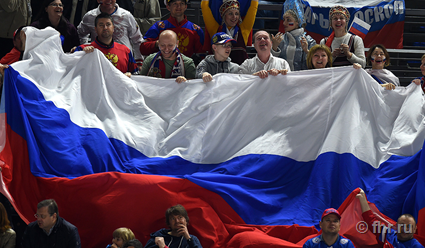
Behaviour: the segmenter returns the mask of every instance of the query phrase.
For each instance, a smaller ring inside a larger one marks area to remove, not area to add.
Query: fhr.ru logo
[[[378,234],[383,233],[383,234],[392,232],[390,230],[390,229],[394,229],[397,233],[413,233],[413,228],[412,224],[397,224],[397,226],[396,227],[389,223],[378,221],[374,221],[371,226],[372,226],[371,229],[365,221],[359,221],[356,225],[356,230],[360,233],[365,233],[370,230],[373,234],[380,233]]]

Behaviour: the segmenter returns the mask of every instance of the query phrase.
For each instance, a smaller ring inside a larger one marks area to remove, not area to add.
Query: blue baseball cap
[[[213,38],[212,36],[211,44],[224,44],[230,41],[231,42],[234,44],[236,43],[236,40],[234,39],[229,35],[223,32],[219,32],[219,33],[214,34]]]

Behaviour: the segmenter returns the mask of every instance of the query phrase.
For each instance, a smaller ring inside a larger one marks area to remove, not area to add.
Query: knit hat
[[[350,19],[350,14],[346,7],[340,5],[336,5],[331,8],[329,12],[329,20],[331,21],[334,15],[337,14],[343,14],[346,19],[347,23],[348,23]]]

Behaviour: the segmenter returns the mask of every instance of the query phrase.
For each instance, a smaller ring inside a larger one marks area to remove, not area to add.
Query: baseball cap
[[[13,39],[15,39],[16,34],[20,32],[25,26],[21,26],[16,30],[15,31],[13,35]]]
[[[339,219],[341,219],[341,215],[340,214],[336,209],[332,208],[329,208],[325,210],[322,215],[321,219],[324,220],[322,219],[330,214],[335,214],[337,215]]]
[[[234,44],[236,43],[236,40],[234,39],[229,35],[223,32],[219,32],[219,33],[214,34],[213,38],[212,36],[211,44],[224,44],[230,41],[231,42]]]

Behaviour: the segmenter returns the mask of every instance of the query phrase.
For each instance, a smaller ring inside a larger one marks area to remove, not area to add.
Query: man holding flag
[[[382,244],[384,248],[391,247],[398,247],[402,248],[406,247],[419,248],[424,248],[413,236],[416,231],[416,220],[412,215],[408,214],[402,214],[397,220],[397,233],[393,230],[391,225],[386,226],[377,219],[374,214],[370,208],[364,192],[361,188],[360,193],[356,196],[359,200],[363,214],[362,215],[369,227],[369,231],[373,226],[373,231],[379,243]]]
[[[158,46],[160,51],[152,54],[147,57],[144,62],[141,70],[141,74],[144,75],[162,78],[176,78],[176,82],[179,83],[186,81],[187,79],[191,79],[195,78],[195,74],[196,70],[194,63],[192,59],[184,55],[179,51],[178,46],[178,42],[177,35],[174,31],[170,30],[164,30],[159,36],[158,42]]]

